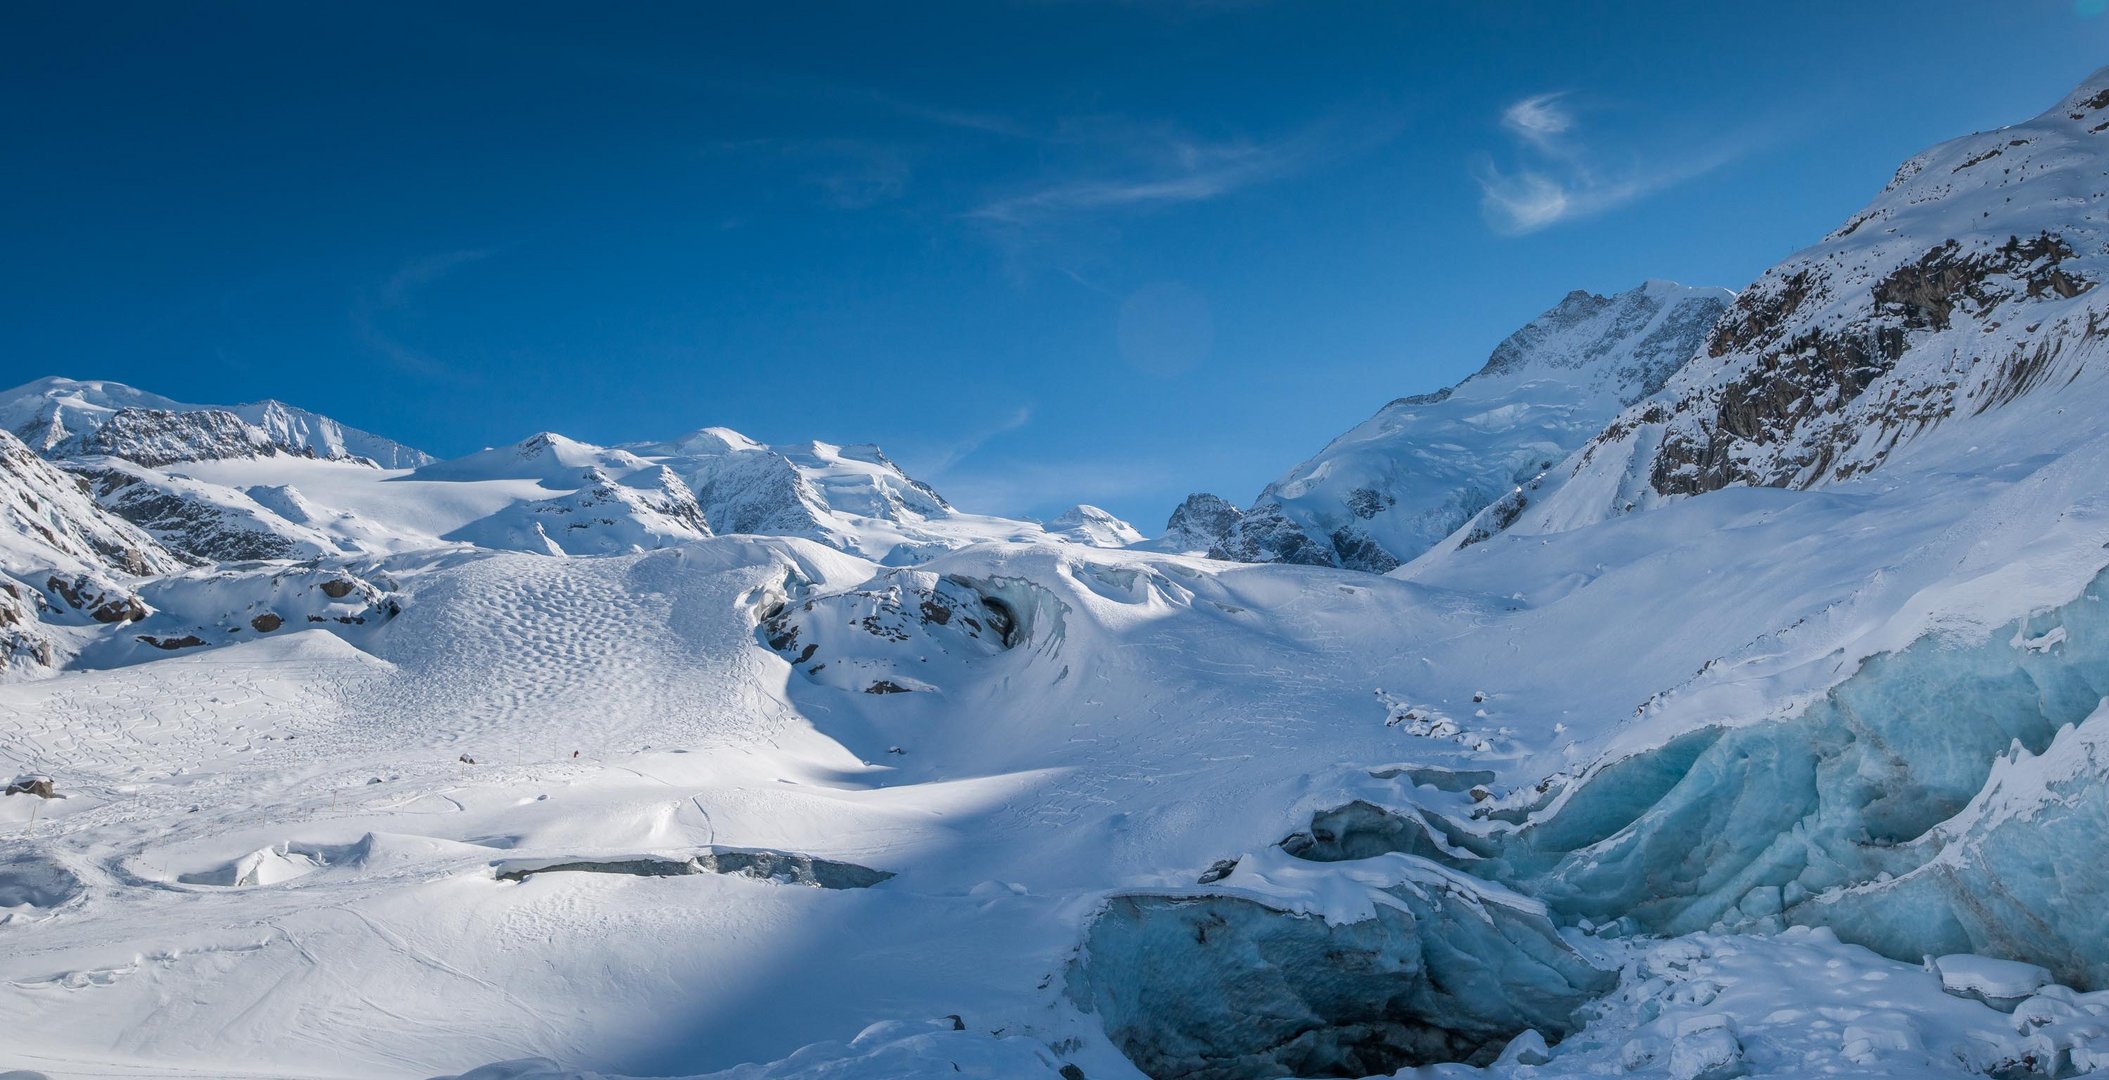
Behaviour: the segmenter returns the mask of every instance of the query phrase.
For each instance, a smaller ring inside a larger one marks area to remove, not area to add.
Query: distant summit
[[[1707,333],[1735,297],[1725,290],[1651,281],[1612,297],[1576,291],[1498,344],[1481,370],[1449,389],[1397,399],[1272,484],[1211,544],[1210,554],[1239,561],[1300,563],[1385,572],[1429,549],[1483,509],[1557,464],[1626,406],[1653,393],[1697,352]],[[1188,521],[1216,520],[1216,512],[1197,506]]]

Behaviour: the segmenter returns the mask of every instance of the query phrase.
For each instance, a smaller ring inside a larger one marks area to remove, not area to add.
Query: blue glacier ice
[[[1257,1080],[1282,1076],[1361,1077],[1434,1062],[1490,1063],[1520,1033],[1533,1030],[1556,1040],[1578,1027],[1576,1011],[1616,983],[1567,944],[1541,907],[1500,887],[1449,872],[1411,856],[1393,855],[1299,874],[1250,855],[1222,888],[1186,894],[1134,894],[1113,896],[1091,925],[1068,982],[1069,996],[1102,1019],[1107,1034],[1142,1071],[1156,1080]]]
[[[2098,598],[2109,583],[2100,576],[2079,598],[1973,639],[1932,632],[1899,651],[1872,657],[1820,699],[1790,716],[1746,725],[1696,727],[1647,751],[1598,764],[1551,806],[1488,838],[1429,813],[1353,804],[1315,816],[1311,830],[1284,842],[1289,852],[1318,860],[1366,857],[1380,850],[1409,851],[1500,881],[1543,901],[1558,918],[1667,934],[1816,925],[1899,959],[1969,951],[2043,964],[2072,986],[2109,986],[2109,850],[2109,767],[2096,742],[2109,721],[2088,719],[2109,695],[2109,607]],[[2004,785],[2001,814],[1984,807]]]

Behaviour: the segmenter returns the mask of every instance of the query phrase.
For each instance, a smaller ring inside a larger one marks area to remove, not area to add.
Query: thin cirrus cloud
[[[1536,95],[1516,102],[1503,111],[1502,125],[1523,139],[1543,148],[1556,146],[1558,138],[1565,135],[1575,127],[1574,114],[1562,103],[1566,92],[1557,92]]]
[[[903,145],[871,139],[847,138],[767,138],[721,141],[702,147],[699,153],[708,158],[753,162],[788,168],[797,182],[818,192],[829,206],[844,210],[864,210],[906,197],[913,172],[911,149]]]
[[[918,471],[942,480],[958,464],[974,455],[984,444],[1002,435],[1022,429],[1032,421],[1033,409],[1031,405],[1024,405],[958,439],[918,455]]]
[[[420,291],[463,268],[484,261],[496,253],[495,249],[464,249],[431,254],[404,261],[377,289],[356,299],[349,313],[354,332],[364,344],[398,370],[410,376],[437,381],[457,381],[460,375],[453,367],[404,342],[401,337],[387,327],[390,315],[413,307]]]
[[[967,211],[965,218],[992,226],[1024,228],[1095,214],[1146,211],[1209,201],[1295,176],[1354,149],[1336,136],[1333,125],[1321,124],[1274,139],[1231,138],[1208,140],[1154,126],[1100,121],[1071,126],[1049,139],[1072,147],[1071,163],[1058,174],[1011,187]]]
[[[1582,137],[1582,125],[1566,91],[1533,95],[1511,103],[1502,113],[1501,126],[1517,143],[1520,163],[1507,169],[1488,161],[1478,169],[1482,214],[1492,229],[1508,235],[1527,235],[1563,222],[1606,212],[1708,173],[1747,152],[1753,140],[1746,136],[1665,161],[1634,160],[1617,168],[1605,164],[1606,152]]]

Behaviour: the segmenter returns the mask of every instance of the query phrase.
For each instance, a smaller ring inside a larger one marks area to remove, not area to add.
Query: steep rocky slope
[[[93,622],[105,625],[127,623],[144,617],[149,611],[136,590],[140,578],[179,570],[184,565],[151,537],[96,505],[83,482],[43,461],[16,437],[0,430],[0,676],[24,666],[48,667],[59,659],[58,645],[46,623]]]
[[[1708,336],[1702,355],[1672,377],[1659,397],[1628,409],[1568,462],[1482,517],[1471,536],[1509,528],[1535,532],[1567,528],[1734,484],[1812,489],[1864,474],[1904,454],[1965,464],[1981,450],[2017,462],[2090,436],[2103,403],[2095,379],[2109,330],[2109,294],[2096,290],[2109,271],[2104,193],[2109,191],[2109,76],[2097,74],[2050,110],[2025,123],[1940,144],[1905,163],[1875,200],[1818,243],[1763,273]],[[2018,408],[2030,415],[2024,431],[1986,425]]]
[[[1170,515],[1162,532],[1146,544],[1149,549],[1175,553],[1204,555],[1225,541],[1236,527],[1244,512],[1239,507],[1220,497],[1209,493],[1196,493],[1188,496]]]

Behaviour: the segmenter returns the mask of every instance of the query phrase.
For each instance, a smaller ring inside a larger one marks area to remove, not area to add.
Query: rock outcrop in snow
[[[96,505],[81,481],[43,461],[15,436],[0,430],[0,672],[22,662],[46,667],[57,660],[57,646],[39,624],[45,619],[124,623],[143,617],[148,611],[135,588],[137,578],[180,570],[183,564],[146,534]]]
[[[1252,562],[1288,562],[1385,572],[1430,548],[1482,510],[1552,468],[1625,407],[1653,393],[1694,355],[1733,294],[1654,280],[1610,298],[1577,291],[1502,342],[1481,370],[1452,388],[1398,399],[1266,488],[1210,551],[1215,557]]]
[[[74,473],[87,481],[98,504],[155,537],[169,549],[201,562],[228,562],[294,558],[307,559],[344,553],[328,535],[291,520],[244,491],[163,472],[114,458],[99,462],[73,464]]]

